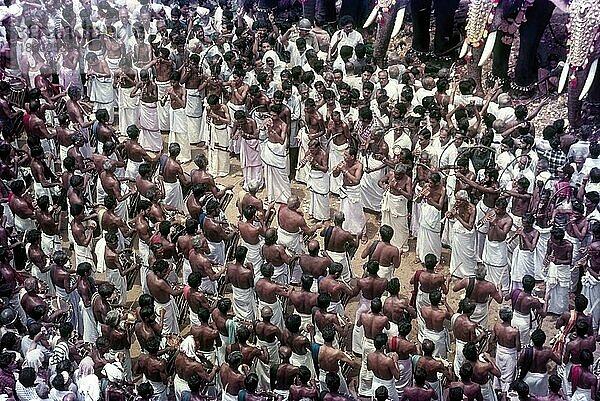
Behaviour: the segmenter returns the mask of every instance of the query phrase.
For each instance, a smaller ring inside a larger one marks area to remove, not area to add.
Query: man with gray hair
[[[515,110],[512,106],[512,99],[508,93],[502,93],[498,95],[497,104],[491,102],[488,108],[488,112],[494,115],[498,121],[500,120],[506,123],[516,121]]]
[[[454,293],[465,289],[465,293],[464,298],[468,299],[475,304],[475,309],[473,313],[470,317],[471,321],[480,325],[486,330],[488,326],[488,319],[490,298],[501,304],[502,302],[502,294],[494,284],[485,280],[487,269],[483,263],[478,263],[475,272],[475,277],[466,277],[456,283],[453,288]]]
[[[444,229],[449,231],[450,244],[452,248],[452,255],[449,270],[451,275],[460,278],[468,277],[474,274],[476,266],[476,241],[474,225],[476,216],[476,207],[470,201],[469,196],[466,190],[458,190],[454,197],[454,206],[449,208],[445,216],[447,220],[452,220],[452,224],[448,224]]]
[[[108,354],[111,359],[122,361],[124,375],[126,380],[130,381],[132,377],[132,363],[130,354],[131,342],[131,336],[125,326],[125,322],[121,323],[121,310],[115,309],[108,312],[105,319],[105,324],[100,323],[100,334],[104,337],[108,339],[110,346],[110,350]]]

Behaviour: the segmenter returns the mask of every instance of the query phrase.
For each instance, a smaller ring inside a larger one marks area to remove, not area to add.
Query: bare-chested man
[[[523,289],[513,289],[510,295],[510,299],[514,314],[512,322],[513,326],[519,329],[521,344],[529,344],[531,332],[537,328],[538,316],[543,317],[546,315],[545,306],[539,299],[531,294],[535,285],[535,280],[533,276],[529,275],[525,275],[522,281]]]
[[[426,255],[431,254],[435,255],[439,259],[441,256],[441,239],[440,235],[441,227],[441,212],[446,201],[446,193],[445,186],[441,184],[441,177],[439,173],[431,173],[421,192],[416,195],[414,202],[419,203],[419,229],[417,235],[417,240],[416,251],[418,260],[423,261]]]
[[[332,173],[334,177],[342,176],[342,186],[340,190],[340,211],[344,213],[345,219],[342,227],[354,235],[362,235],[362,240],[366,242],[366,221],[361,200],[360,185],[363,173],[363,165],[357,159],[358,150],[352,147],[345,150],[343,161],[333,168]]]
[[[180,296],[184,292],[182,288],[175,287],[170,283],[166,279],[169,274],[170,269],[169,262],[163,259],[158,259],[152,266],[152,270],[149,274],[147,280],[149,292],[155,299],[155,312],[158,315],[163,327],[163,335],[170,334],[179,334],[179,327],[176,310],[175,302],[173,297]]]
[[[323,293],[325,292],[331,295],[331,303],[328,310],[336,313],[340,315],[344,315],[344,306],[343,308],[344,298],[351,298],[356,294],[356,290],[347,283],[341,280],[342,268],[342,264],[334,262],[329,266],[329,274],[321,279],[318,283],[319,288],[319,292]]]
[[[438,374],[443,375],[447,381],[453,381],[453,376],[450,365],[445,363],[438,358],[432,357],[436,348],[434,343],[430,340],[426,339],[422,343],[422,349],[423,355],[417,359],[414,375],[414,380],[418,387],[423,387],[425,381],[429,390],[433,392],[429,397],[434,397],[433,394],[437,395],[436,399],[443,400],[443,393],[442,382]],[[415,394],[411,388],[405,388],[403,395],[403,400],[417,401],[421,399],[415,398]],[[417,393],[421,393],[420,389]],[[422,373],[418,371],[421,369]],[[424,372],[424,378],[422,376]]]
[[[326,326],[321,331],[323,342],[319,349],[318,358],[318,364],[320,369],[319,378],[320,391],[329,391],[326,381],[326,374],[331,373],[335,374],[339,377],[340,383],[340,387],[338,391],[342,394],[349,396],[350,394],[346,381],[341,370],[342,364],[346,364],[351,367],[358,368],[359,364],[333,344],[335,339],[336,329],[332,326]]]
[[[271,322],[278,327],[283,330],[284,326],[284,321],[282,305],[278,297],[288,297],[288,291],[285,286],[273,279],[274,267],[269,263],[265,263],[261,268],[262,277],[255,283],[255,288],[258,299],[258,304],[259,308],[270,307],[272,311],[273,315]]]
[[[212,364],[217,364],[217,349],[223,346],[219,332],[213,325],[209,323],[210,317],[210,313],[208,309],[202,307],[197,310],[198,319],[199,323],[191,325],[190,333],[195,339],[197,352],[201,354]]]
[[[402,253],[408,252],[408,239],[409,235],[408,220],[408,200],[412,198],[412,182],[411,178],[407,173],[407,167],[403,164],[398,164],[393,170],[379,180],[379,186],[387,190],[383,193],[383,201],[381,206],[382,218],[381,223],[392,227],[394,234],[390,243],[400,249]]]
[[[353,234],[343,228],[344,223],[346,218],[343,212],[336,212],[333,216],[333,226],[328,226],[322,230],[320,234],[324,239],[324,249],[326,254],[334,263],[338,263],[342,265],[342,275],[341,277],[344,282],[349,282],[352,277],[352,273],[350,267],[350,256],[347,251],[352,252],[352,257],[358,246],[359,242],[357,234]]]
[[[332,262],[330,258],[321,255],[319,242],[315,240],[310,240],[307,246],[308,254],[304,254],[299,257],[298,261],[303,274],[307,274],[314,278],[311,291],[317,292],[318,288],[318,279],[327,275],[327,272]]]
[[[462,350],[465,344],[470,341],[478,343],[487,335],[487,332],[475,322],[471,318],[475,310],[475,303],[467,298],[463,298],[459,303],[459,308],[458,313],[454,314],[451,319],[451,327],[454,333],[456,348],[455,346],[456,354],[454,360],[454,372],[457,377],[460,377],[459,372],[464,362],[464,358],[462,354]]]
[[[569,382],[572,395],[571,399],[588,400],[592,400],[597,392],[598,384],[598,379],[592,368],[593,360],[594,362],[593,351],[590,349],[582,349],[580,352],[580,364],[572,366],[568,375]]]
[[[548,362],[552,361],[557,364],[561,363],[560,357],[554,353],[552,349],[543,346],[547,338],[544,331],[538,328],[531,333],[531,341],[533,346],[525,348],[519,356],[518,363],[520,370],[519,377],[523,379],[529,386],[530,394],[535,395],[544,396],[548,394]]]
[[[396,388],[395,381],[401,376],[397,365],[398,353],[392,353],[390,357],[384,352],[388,341],[388,334],[381,333],[376,335],[374,341],[375,351],[367,355],[367,366],[369,370],[373,371],[372,389],[373,397],[375,396],[375,392],[382,386],[388,390],[388,398],[393,401],[398,401],[399,397]]]
[[[226,265],[226,274],[227,280],[232,284],[233,300],[233,309],[236,317],[246,321],[253,322],[255,319],[255,298],[253,266],[246,262],[247,248],[243,246],[237,246],[235,252],[235,261]]]
[[[395,246],[390,243],[394,235],[394,231],[392,227],[384,224],[380,228],[379,232],[381,240],[375,240],[362,251],[361,258],[376,261],[379,263],[379,276],[390,280],[394,275],[395,270],[400,266],[401,259],[400,256],[400,250]]]
[[[513,312],[510,308],[506,307],[499,310],[499,316],[501,321],[496,323],[493,328],[492,335],[492,342],[496,341],[496,356],[495,360],[500,372],[499,381],[501,391],[505,397],[515,379],[516,365],[518,355],[521,349],[521,343],[519,330],[511,325],[513,316]]]
[[[145,378],[152,386],[157,401],[164,401],[167,399],[168,391],[167,387],[169,376],[166,370],[166,363],[164,359],[159,357],[158,353],[160,346],[160,337],[154,336],[146,341],[145,346],[146,351],[139,356],[133,373],[136,375],[142,374]]]
[[[428,371],[423,367],[419,366],[415,368],[414,379],[414,386],[406,387],[403,392],[401,400],[404,401],[428,401],[441,399],[441,391],[439,392],[434,388],[428,385]]]
[[[289,397],[290,388],[294,383],[299,370],[299,367],[293,364],[290,360],[294,352],[291,346],[282,345],[279,349],[279,353],[280,365],[271,367],[270,376],[270,386],[274,393],[285,399]],[[309,366],[305,366],[310,370],[311,370]]]
[[[389,337],[387,349],[397,355],[397,364],[399,372],[399,375],[396,381],[396,389],[399,397],[401,397],[405,389],[409,387],[413,381],[412,356],[420,354],[420,346],[418,343],[409,341],[407,338],[412,328],[409,320],[401,320],[398,324],[398,335]]]
[[[375,351],[374,341],[377,334],[382,333],[384,329],[390,330],[389,319],[382,312],[382,303],[380,298],[375,298],[371,300],[370,311],[362,313],[359,317],[356,325],[364,328],[364,333],[362,345],[362,360],[359,378],[359,382],[358,395],[367,397],[372,395],[372,389],[373,373],[367,368],[367,356],[371,353]]]
[[[463,354],[465,358],[465,362],[473,366],[473,372],[472,381],[480,385],[482,395],[484,400],[491,400],[495,399],[495,394],[492,386],[494,377],[499,378],[501,373],[496,365],[494,360],[487,352],[480,355],[477,346],[474,342],[468,342],[463,349]]]
[[[440,290],[433,290],[429,295],[430,305],[424,306],[421,310],[421,314],[425,324],[423,332],[423,338],[429,339],[434,342],[436,348],[433,356],[439,356],[443,358],[447,357],[448,347],[448,332],[444,325],[445,320],[450,320],[453,314],[453,310],[448,304],[445,298]]]
[[[303,238],[306,237],[310,238],[321,226],[317,225],[311,228],[307,224],[302,212],[299,211],[300,203],[298,196],[292,195],[287,200],[287,204],[280,207],[278,214],[278,222],[279,226],[277,230],[278,243],[285,247],[293,256],[298,256],[304,253],[304,243]],[[296,265],[289,267],[292,272],[291,283],[298,283],[301,275],[301,268]]]
[[[278,243],[278,236],[276,228],[268,228],[265,232],[265,239],[264,244],[262,247],[262,254],[265,262],[271,265],[274,270],[273,276],[272,278],[277,282],[285,285],[289,283],[290,267],[296,260],[296,256],[288,253],[285,246]]]
[[[301,319],[299,315],[291,315],[286,318],[285,325],[286,326],[282,334],[282,344],[285,345],[291,349],[290,363],[295,366],[305,366],[309,368],[312,377],[316,377],[312,354],[312,345],[314,342],[314,331],[312,326],[309,326],[309,337],[306,336],[305,333],[300,331]],[[285,363],[284,358],[281,358],[283,364]]]
[[[190,335],[184,339],[180,346],[179,351],[175,359],[175,368],[174,387],[176,400],[181,400],[182,393],[187,390],[189,391],[188,380],[195,374],[199,375],[205,385],[213,382],[216,374],[219,370],[219,365],[215,364],[211,366],[200,361],[196,353],[196,343],[194,337]],[[238,361],[234,368],[237,370],[241,356],[239,353],[230,355],[230,364],[226,370],[225,375],[222,379],[224,385],[227,383],[232,387],[236,385],[228,374],[231,373],[231,363]],[[239,391],[239,387],[236,389]]]
[[[486,280],[486,267],[481,263],[476,266],[474,277],[466,277],[457,282],[453,287],[453,291],[456,292],[465,289],[465,293],[464,298],[467,298],[475,304],[475,310],[469,318],[474,322],[480,325],[483,329],[487,329],[488,323],[489,305],[492,299],[498,303],[502,303],[502,295],[494,284]]]
[[[461,398],[465,401],[484,401],[483,397],[481,393],[481,386],[471,380],[473,375],[473,367],[470,363],[465,363],[460,366],[459,375],[456,376],[460,378],[460,381],[456,381],[449,384],[448,395],[454,390],[458,388],[462,390],[464,398]],[[446,399],[451,401],[449,397]]]
[[[273,313],[270,307],[263,307],[260,311],[261,321],[257,322],[255,326],[256,340],[256,345],[262,348],[266,348],[269,356],[268,364],[258,360],[256,368],[260,387],[266,389],[270,389],[270,373],[272,368],[278,366],[280,362],[279,353],[279,349],[282,339],[282,330],[278,327],[271,323],[271,320]]]

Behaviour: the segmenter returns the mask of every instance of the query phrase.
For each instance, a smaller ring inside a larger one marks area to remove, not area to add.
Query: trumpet
[[[490,211],[492,212],[487,213],[483,218],[478,221],[477,226],[478,228],[483,226],[484,225],[493,221],[496,217],[496,212],[494,211]]]
[[[312,162],[313,158],[312,153],[311,155],[310,153],[306,155],[304,159],[301,160],[298,164],[298,168],[301,168],[308,164]]]
[[[429,196],[430,194],[430,187],[427,183],[417,195],[415,198],[415,199],[420,198],[425,198]]]
[[[455,205],[451,210],[447,211],[445,215],[446,218],[451,218],[458,214],[458,209]]]

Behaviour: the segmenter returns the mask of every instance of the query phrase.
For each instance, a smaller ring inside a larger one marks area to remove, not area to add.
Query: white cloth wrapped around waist
[[[571,397],[571,401],[593,401],[594,397],[592,396],[591,389],[589,389],[577,388]]]
[[[330,187],[329,175],[320,170],[311,169],[309,174],[308,183],[308,187],[310,191],[323,196],[328,195]]]
[[[273,313],[271,320],[272,324],[278,327],[283,330],[284,326],[283,312],[281,304],[277,299],[274,303],[270,303],[259,299],[258,303],[259,309],[261,309],[266,306],[270,307]]]
[[[476,222],[478,222],[485,217],[485,216],[490,210],[490,208],[484,204],[483,199],[477,203],[476,208]],[[476,224],[476,230],[481,233],[487,233],[489,229],[489,223],[486,222],[485,224],[479,225]]]
[[[239,246],[243,246],[247,248],[247,252],[245,262],[247,263],[251,263],[253,267],[255,277],[255,281],[257,281],[257,278],[260,274],[260,269],[264,261],[262,253],[262,246],[264,245],[264,241],[261,237],[257,244],[248,244],[240,235],[239,242]]]
[[[390,191],[386,191],[383,196],[381,208],[382,212],[386,211],[391,213],[393,217],[406,217],[408,214],[408,202],[407,198],[402,195],[393,195]]]
[[[290,359],[290,364],[297,366],[306,366],[311,372],[311,377],[315,378],[316,374],[312,357],[310,349],[304,354],[298,354],[292,351]]]
[[[123,109],[135,109],[139,107],[139,97],[130,97],[131,92],[135,89],[134,87],[130,88],[125,88],[121,87],[119,90],[119,100],[118,98],[119,107]]]
[[[203,111],[203,97],[200,90],[196,88],[197,89],[186,89],[186,106],[185,110],[187,117],[198,118],[202,117]]]
[[[256,304],[256,297],[254,288],[252,287],[244,289],[232,286],[233,298],[233,308],[235,315],[245,320],[254,321],[255,315],[254,309]]]
[[[569,287],[571,278],[571,267],[568,265],[558,265],[551,261],[548,267],[548,276],[547,283],[550,287],[554,285],[559,285],[562,287]]]
[[[183,211],[184,204],[184,200],[183,195],[181,184],[178,179],[172,183],[164,181],[163,182],[165,194],[164,203],[173,207],[180,211]]]
[[[508,260],[508,256],[507,243],[504,241],[492,241],[486,238],[482,258],[484,263],[492,266],[503,267],[507,265]]]
[[[399,377],[396,381],[396,388],[400,396],[403,390],[403,389],[412,385],[412,362],[410,358],[406,359],[398,359],[397,365],[400,373]]]
[[[210,260],[220,265],[224,265],[225,261],[225,245],[224,241],[218,242],[207,241],[210,252],[207,256]]]
[[[327,250],[327,254],[334,263],[341,263],[342,267],[341,279],[347,283],[352,277],[350,266],[350,262],[346,251],[338,252]]]
[[[480,303],[475,302],[475,310],[471,316],[470,320],[478,324],[479,324],[485,328],[487,328],[488,317],[489,311],[489,306],[488,302]]]
[[[530,392],[533,395],[544,396],[548,394],[548,373],[528,372],[523,380],[528,384]]]
[[[295,233],[291,233],[287,231],[280,227],[278,227],[277,231],[278,243],[282,245],[287,249],[294,253],[296,255],[304,254],[303,235],[301,231]]]
[[[153,389],[153,394],[152,401],[166,401],[168,398],[168,386],[162,382],[158,382],[149,380],[147,380],[151,385]]]
[[[177,306],[172,296],[166,303],[162,303],[155,301],[154,305],[154,309],[156,314],[159,319],[164,315],[163,322],[162,335],[173,334],[179,334],[179,326],[177,318],[178,314]]]
[[[285,144],[275,143],[267,141],[262,148],[263,150],[261,153],[261,158],[264,164],[279,169],[284,169],[287,167],[288,155],[287,150]]]
[[[301,319],[301,327],[300,325],[301,330],[307,330],[307,326],[308,324],[312,324],[312,315],[310,314],[306,314],[300,313],[296,311],[295,314],[299,315]]]
[[[375,393],[379,387],[384,386],[388,391],[388,399],[393,400],[398,400],[398,396],[396,387],[396,383],[394,377],[388,379],[384,379],[377,377],[374,373],[372,381],[372,385],[373,397],[375,397]]]
[[[425,327],[423,331],[425,339],[429,339],[434,343],[435,347],[434,356],[445,356],[448,351],[448,333],[445,328],[440,331],[436,331]]]
[[[441,228],[441,211],[435,207],[422,201],[419,222],[420,226],[427,229],[431,231],[440,232]]]

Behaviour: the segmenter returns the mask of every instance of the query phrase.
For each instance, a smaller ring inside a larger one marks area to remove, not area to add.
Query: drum
[[[236,231],[234,235],[225,242],[225,250],[226,262],[229,261],[233,260],[235,256],[235,251],[237,247],[237,245],[239,241],[239,232]]]
[[[219,201],[220,203],[220,210],[225,211],[234,196],[233,191],[229,190],[227,190],[223,195]]]
[[[68,302],[62,299],[57,296],[47,297],[47,301],[49,309],[49,314],[52,314],[60,310],[67,310],[68,312],[60,315],[56,317],[55,323],[60,324],[66,322],[70,322],[71,320],[73,309],[71,303]]]
[[[9,81],[10,89],[10,93],[8,96],[8,101],[12,104],[22,109],[24,106],[26,94],[26,85],[20,78],[14,78]]]
[[[62,98],[58,100],[57,100],[55,104],[56,104],[55,109],[55,114],[56,118],[63,114],[67,114],[67,105],[66,101]]]
[[[178,319],[179,326],[182,327],[184,326],[188,319],[189,312],[189,308],[187,300],[184,295],[183,292],[181,295],[174,297],[179,312]]]

